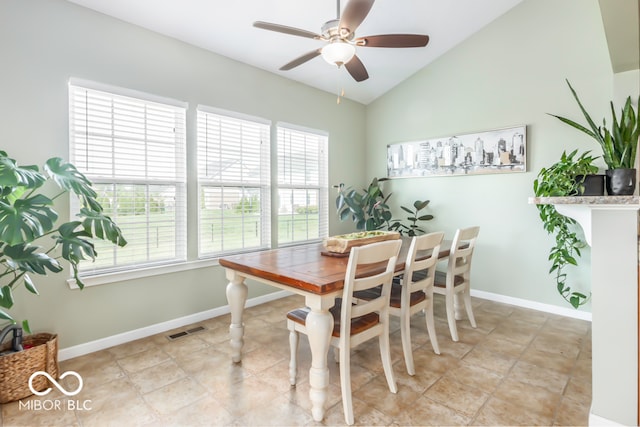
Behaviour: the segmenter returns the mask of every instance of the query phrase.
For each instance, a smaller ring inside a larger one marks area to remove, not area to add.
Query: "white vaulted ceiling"
[[[369,79],[359,83],[355,82],[344,69],[339,70],[318,57],[289,71],[278,71],[281,66],[303,54],[323,46],[323,42],[254,28],[253,21],[266,21],[320,33],[322,24],[336,17],[338,3],[334,0],[67,0],[77,4],[216,53],[334,94],[344,87],[346,98],[367,104],[422,68],[522,1],[518,0],[378,0],[356,32],[356,37],[369,35],[403,33],[427,34],[431,37],[427,47],[398,49],[358,47],[357,54],[368,70]],[[341,5],[343,10],[348,0],[342,0]]]

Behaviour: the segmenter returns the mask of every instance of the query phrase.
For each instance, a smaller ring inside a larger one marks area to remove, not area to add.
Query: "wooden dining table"
[[[310,398],[312,405],[312,416],[315,421],[320,421],[324,418],[329,380],[329,372],[327,358],[333,326],[333,317],[328,311],[335,303],[335,299],[342,294],[348,257],[325,253],[322,244],[318,243],[241,254],[220,258],[218,263],[226,269],[226,278],[230,281],[225,289],[231,313],[230,340],[232,359],[235,363],[241,362],[244,331],[243,314],[248,292],[245,280],[250,279],[304,296],[306,305],[311,309],[306,321],[309,343],[312,355],[311,367],[309,372]],[[403,242],[395,270],[399,274],[403,273],[411,238],[402,237]],[[439,259],[448,258],[452,241],[444,240],[440,248]],[[357,275],[366,275],[380,268],[380,265],[369,265],[357,271]],[[417,254],[417,259],[424,258],[430,255],[430,250]]]

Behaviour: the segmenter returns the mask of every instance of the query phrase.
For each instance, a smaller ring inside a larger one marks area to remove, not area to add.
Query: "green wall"
[[[202,104],[266,118],[275,122],[282,121],[329,132],[330,183],[349,182],[360,184],[364,178],[365,112],[363,105],[345,100],[337,106],[335,96],[134,26],[61,0],[1,0],[0,5],[0,121],[0,148],[24,164],[43,164],[48,157],[59,156],[68,158],[68,81],[71,76],[189,102],[187,121],[190,175],[195,178],[195,107]],[[41,294],[38,298],[22,290],[17,293],[17,304],[12,313],[17,319],[28,318],[34,331],[54,331],[60,335],[60,346],[64,348],[226,305],[224,272],[219,266],[90,287],[82,291],[68,289],[65,274],[37,279]],[[196,188],[192,185],[189,189],[189,217],[190,257],[196,256]],[[249,298],[273,291],[270,287],[251,284]],[[61,201],[56,207],[63,218],[69,216],[68,201]],[[332,214],[329,228],[336,232],[343,227]]]
[[[608,116],[607,105],[612,96],[612,74],[603,27],[597,0],[526,0],[519,5],[367,107],[367,176],[382,176],[386,174],[385,158],[387,144],[522,125],[527,125],[527,173],[433,178],[405,178],[393,180],[387,185],[394,193],[393,198],[403,204],[418,199],[430,199],[431,212],[437,218],[428,224],[429,230],[445,230],[451,238],[457,227],[479,225],[481,229],[473,270],[473,289],[571,309],[555,291],[555,283],[549,275],[548,251],[553,242],[543,229],[535,207],[527,202],[533,194],[532,184],[539,169],[555,162],[563,151],[577,148],[599,152],[598,146],[587,137],[546,114],[550,112],[580,120],[580,113],[565,83],[565,78],[569,79],[594,117]],[[579,269],[570,272],[569,283],[590,290],[590,252],[586,249]],[[590,311],[589,304],[581,309]]]

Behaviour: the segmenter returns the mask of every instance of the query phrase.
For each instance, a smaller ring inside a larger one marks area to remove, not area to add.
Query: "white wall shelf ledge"
[[[555,206],[557,211],[561,214],[574,219],[579,223],[583,230],[587,244],[592,245],[591,225],[592,215],[592,210],[596,209],[601,210],[605,209],[620,210],[636,210],[640,209],[640,196],[568,196],[566,197],[529,197],[529,203],[534,204],[551,204]]]
[[[589,425],[601,425],[605,422],[611,425],[638,425],[638,211],[640,207],[640,196],[596,196],[582,197],[529,197],[529,204],[553,204],[558,212],[576,220],[583,229],[587,243],[591,246],[592,374],[592,402]]]

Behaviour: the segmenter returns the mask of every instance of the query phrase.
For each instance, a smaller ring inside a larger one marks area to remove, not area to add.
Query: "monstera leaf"
[[[97,194],[91,186],[91,182],[71,164],[65,162],[60,158],[56,157],[48,160],[45,165],[45,169],[50,177],[54,180],[59,187],[67,191],[71,191],[80,198],[84,206],[95,211],[103,211],[101,206],[96,199]]]
[[[46,233],[52,230],[55,222],[58,218],[57,213],[50,207],[52,200],[43,195],[36,195],[29,198],[15,200],[13,205],[7,200],[0,199],[0,240],[10,245],[15,245],[19,243],[26,243],[31,242]]]
[[[46,181],[46,177],[40,173],[37,166],[23,166],[21,167],[16,164],[15,160],[8,157],[6,152],[0,150],[0,186],[5,187],[14,187],[21,186],[31,188],[38,188]]]
[[[82,208],[80,212],[79,216],[85,218],[82,222],[85,231],[94,237],[109,241],[121,247],[125,246],[127,243],[120,229],[110,217],[100,212],[90,210],[86,208]]]
[[[78,221],[66,223],[59,227],[59,236],[54,237],[62,249],[62,257],[70,262],[77,285],[82,289],[84,284],[79,276],[79,271],[78,266],[81,260],[94,260],[97,255],[94,244],[85,238],[92,238],[92,234],[81,228],[82,222]]]
[[[45,275],[47,270],[56,273],[62,271],[63,269],[59,262],[45,253],[38,252],[41,248],[38,246],[25,243],[8,246],[3,247],[3,254],[7,265],[13,269],[23,272],[28,272]]]

